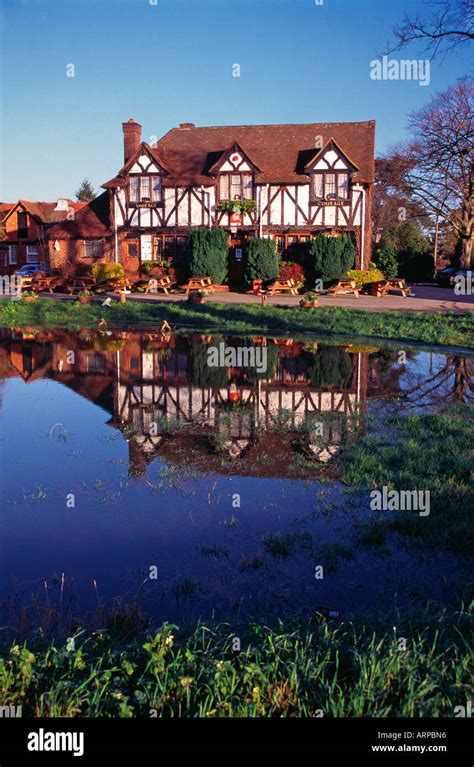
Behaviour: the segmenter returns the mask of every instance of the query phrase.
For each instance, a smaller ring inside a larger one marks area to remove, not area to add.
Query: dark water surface
[[[450,603],[462,588],[464,562],[452,554],[407,548],[395,537],[383,548],[353,548],[352,537],[369,513],[367,494],[352,495],[340,484],[336,458],[343,445],[380,429],[384,415],[437,411],[472,397],[473,358],[436,353],[355,346],[337,347],[288,339],[240,339],[197,335],[169,336],[146,332],[107,333],[2,329],[0,333],[0,597],[4,623],[44,623],[50,620],[97,619],[107,606],[135,603],[153,619],[186,622],[194,618],[279,615],[295,611],[309,613],[324,605],[342,615],[363,609],[388,609],[432,597]],[[207,347],[222,342],[233,347],[267,345],[268,381],[252,368],[208,368]],[[324,565],[325,579],[314,578],[317,565]]]

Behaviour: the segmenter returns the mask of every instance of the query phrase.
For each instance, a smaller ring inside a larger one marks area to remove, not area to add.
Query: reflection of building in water
[[[367,355],[361,352],[352,355],[347,348],[306,349],[304,345],[291,342],[283,345],[268,342],[269,380],[260,379],[253,371],[233,368],[210,371],[206,366],[206,343],[198,342],[190,346],[178,338],[173,349],[143,349],[132,370],[127,350],[120,354],[122,361],[118,378],[116,424],[128,427],[131,469],[137,472],[143,471],[147,461],[158,454],[164,459],[199,462],[197,454],[204,453],[207,464],[211,462],[210,449],[222,457],[239,458],[249,473],[272,473],[271,463],[277,464],[280,471],[296,452],[325,463],[334,456],[343,442],[362,427],[367,377]],[[270,463],[255,465],[255,459],[265,454]],[[240,342],[229,338],[228,345],[236,347]],[[318,365],[314,362],[325,355],[325,364]]]
[[[159,334],[117,333],[50,331],[35,336],[6,330],[0,341],[0,362],[4,376],[21,375],[27,382],[33,377],[54,378],[104,409],[111,414],[110,424],[122,430],[129,444],[130,471],[135,474],[143,472],[148,462],[158,456],[166,461],[192,464],[203,469],[225,471],[225,460],[236,459],[240,472],[258,475],[285,475],[300,455],[310,459],[314,465],[328,463],[346,441],[363,429],[367,382],[368,352],[352,352],[346,347],[323,347],[291,341],[255,339],[253,343],[267,346],[267,373],[262,378],[251,368],[210,368],[207,364],[207,349],[214,339],[200,336],[161,338]],[[241,339],[227,339],[226,344],[235,348],[252,342]]]

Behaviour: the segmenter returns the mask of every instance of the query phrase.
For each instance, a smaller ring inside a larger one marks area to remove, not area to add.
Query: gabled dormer
[[[306,165],[304,171],[310,177],[310,202],[314,204],[323,201],[349,201],[353,174],[359,170],[333,139],[330,139],[324,147],[320,148]]]
[[[163,177],[169,173],[159,159],[157,153],[145,142],[140,142],[141,126],[132,119],[123,124],[124,140],[124,164],[115,178],[102,185],[106,189],[125,189],[125,202],[127,206],[136,207],[158,207],[163,205]]]
[[[159,206],[163,204],[163,177],[167,172],[159,162],[149,146],[146,144],[141,144],[137,152],[132,157],[122,171],[128,179],[127,186],[127,201],[130,206]]]
[[[252,161],[238,143],[234,142],[228,149],[223,152],[219,158],[209,169],[209,174],[217,176],[217,202],[240,200],[254,200],[254,186],[255,176],[260,170]]]

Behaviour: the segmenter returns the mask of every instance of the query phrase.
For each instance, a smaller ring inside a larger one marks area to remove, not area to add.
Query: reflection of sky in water
[[[430,411],[439,411],[453,403],[459,402],[474,403],[473,377],[474,373],[474,358],[466,355],[455,355],[449,356],[432,352],[407,352],[406,364],[398,364],[396,352],[395,361],[390,363],[391,370],[396,371],[397,393],[384,385],[389,377],[382,378],[382,385],[371,393],[383,399],[383,403],[373,401],[369,403],[370,412],[387,412],[394,413]],[[377,381],[369,372],[369,382]]]
[[[310,611],[322,605],[347,613],[353,609],[386,608],[425,598],[454,599],[463,585],[463,564],[451,555],[404,549],[392,538],[387,551],[367,550],[351,552],[351,535],[367,514],[367,499],[349,495],[337,484],[321,484],[310,477],[298,480],[264,474],[258,476],[258,459],[253,467],[255,476],[240,476],[238,459],[223,471],[212,469],[203,474],[183,459],[175,468],[158,457],[150,462],[143,477],[129,476],[129,445],[121,431],[107,424],[112,415],[61,383],[45,379],[26,384],[13,376],[1,385],[0,435],[1,483],[0,595],[28,602],[34,592],[45,601],[44,580],[50,585],[65,572],[66,582],[63,605],[68,605],[72,592],[77,613],[93,610],[98,598],[91,582],[96,579],[99,599],[109,602],[117,595],[130,602],[138,595],[144,611],[160,619],[180,620],[213,613],[218,617],[240,614],[280,613],[285,610]],[[386,402],[371,401],[371,395],[383,396],[383,381],[390,381],[391,406],[403,412],[408,403],[397,395],[422,385],[413,400],[426,388],[426,381],[446,366],[444,355],[411,352],[400,376],[393,377],[394,361],[388,360],[375,385],[368,367],[369,412],[391,411]],[[291,556],[275,558],[269,549],[268,537],[279,532],[288,536]],[[451,367],[445,381],[432,397],[435,407],[449,399],[455,377]],[[336,554],[337,568],[328,567],[324,581],[314,579],[315,565],[334,561],[333,543],[344,544],[346,553]],[[147,580],[149,566],[158,566],[158,581]],[[176,600],[177,582],[192,592]],[[75,494],[75,508],[66,508],[66,496]],[[235,493],[240,494],[240,509],[231,504]],[[58,585],[48,595],[53,602],[58,596]]]

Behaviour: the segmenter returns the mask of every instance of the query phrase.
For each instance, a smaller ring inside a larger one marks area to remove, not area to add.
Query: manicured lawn
[[[358,337],[392,340],[469,348],[474,348],[474,314],[403,312],[375,312],[337,307],[308,310],[271,306],[209,303],[191,306],[184,302],[129,302],[122,304],[116,302],[104,308],[99,301],[82,307],[77,301],[56,301],[41,299],[33,303],[25,304],[20,302],[0,301],[0,323],[16,326],[23,325],[70,328],[95,327],[101,319],[109,324],[119,326],[156,324],[165,319],[177,328],[192,328],[223,331],[240,335],[262,333],[333,335],[346,341]]]
[[[348,622],[328,621],[320,615],[307,622],[293,618],[270,627],[264,624],[200,625],[188,634],[168,624],[156,631],[137,627],[133,615],[125,623],[110,625],[108,630],[92,632],[84,629],[62,642],[49,642],[38,635],[25,643],[17,642],[4,646],[0,666],[0,685],[3,705],[23,705],[22,716],[30,716],[196,716],[200,717],[259,716],[361,716],[454,717],[454,708],[469,701],[473,668],[469,640],[472,613],[468,610],[447,611],[431,605],[423,610],[404,611],[402,615]],[[240,652],[236,651],[236,636],[240,641]],[[406,645],[397,643],[400,637],[406,638]]]

